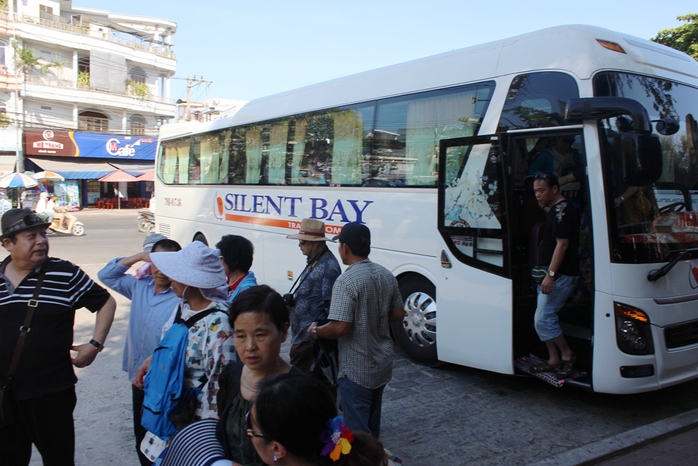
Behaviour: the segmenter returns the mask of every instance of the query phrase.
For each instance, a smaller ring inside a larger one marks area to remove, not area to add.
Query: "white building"
[[[0,12],[0,171],[13,171],[16,162],[19,169],[59,171],[67,180],[73,197],[77,188],[80,206],[114,191],[113,186],[101,186],[96,180],[119,167],[136,174],[153,167],[157,134],[160,125],[175,117],[176,105],[170,97],[170,80],[175,73],[176,59],[171,46],[171,38],[178,26],[173,21],[73,6],[72,0],[7,0],[6,11]],[[148,197],[140,183],[128,184],[128,197]]]

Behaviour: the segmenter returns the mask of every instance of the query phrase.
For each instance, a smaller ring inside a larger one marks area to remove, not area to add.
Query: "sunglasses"
[[[299,246],[304,246],[307,242],[308,241],[300,240],[299,239],[299,243],[298,241]]]
[[[548,179],[549,175],[545,173],[541,172],[535,174],[534,179]]]
[[[27,226],[35,226],[43,225],[44,221],[39,217],[35,214],[31,214],[23,216],[23,218],[15,222],[9,226],[6,230],[10,231],[14,229],[22,223]]]
[[[252,428],[252,426],[251,411],[248,411],[245,416],[245,427],[247,436],[251,438],[253,437],[265,439],[270,440],[272,440],[268,437],[260,433],[255,433]]]

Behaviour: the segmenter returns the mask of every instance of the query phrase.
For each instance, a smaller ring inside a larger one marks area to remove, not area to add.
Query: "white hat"
[[[226,285],[227,278],[221,263],[219,251],[209,248],[199,241],[195,241],[176,252],[156,252],[150,254],[151,262],[164,274],[171,279],[187,286],[203,289],[211,289]]]

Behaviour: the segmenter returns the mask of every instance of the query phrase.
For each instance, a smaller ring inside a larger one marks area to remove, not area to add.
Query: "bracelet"
[[[622,203],[623,201],[624,203],[625,199],[621,194],[620,199]]]
[[[317,340],[318,339],[317,332],[317,325],[316,325],[312,327],[311,332],[312,337]]]

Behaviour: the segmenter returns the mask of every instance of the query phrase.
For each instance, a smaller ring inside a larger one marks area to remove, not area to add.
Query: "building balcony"
[[[58,16],[50,15],[54,20],[23,15],[20,19],[15,13],[12,18],[7,12],[0,12],[0,32],[12,36],[17,35],[18,23],[32,25],[36,25],[61,31],[107,41],[119,45],[174,60],[176,60],[176,55],[171,49],[171,45],[160,42],[156,45],[131,40],[111,34],[108,28],[103,27],[91,28],[89,23],[85,22],[81,22],[74,24],[66,22],[64,18]]]
[[[24,99],[43,100],[61,102],[86,106],[127,110],[132,112],[145,114],[168,119],[174,117],[175,109],[175,102],[171,99],[153,95],[142,97],[130,95],[126,89],[122,92],[115,92],[92,88],[85,84],[62,80],[48,76],[28,76],[22,87],[21,94]]]
[[[74,89],[80,95],[85,95],[84,93],[92,93],[105,94],[111,96],[117,96],[124,97],[129,104],[133,104],[133,101],[142,101],[150,104],[155,103],[161,103],[170,106],[173,113],[175,101],[171,98],[167,98],[150,94],[144,95],[136,90],[131,86],[124,85],[124,92],[117,92],[95,88],[86,83],[82,83],[61,79],[47,75],[25,75],[26,83],[36,85],[34,92],[41,92],[41,87],[51,88]],[[87,98],[93,99],[95,97],[91,96]],[[28,97],[29,88],[27,88],[27,95]],[[48,89],[43,90],[48,92]]]
[[[9,92],[18,90],[22,81],[19,75],[10,74],[6,66],[0,64],[0,90],[11,91]]]

